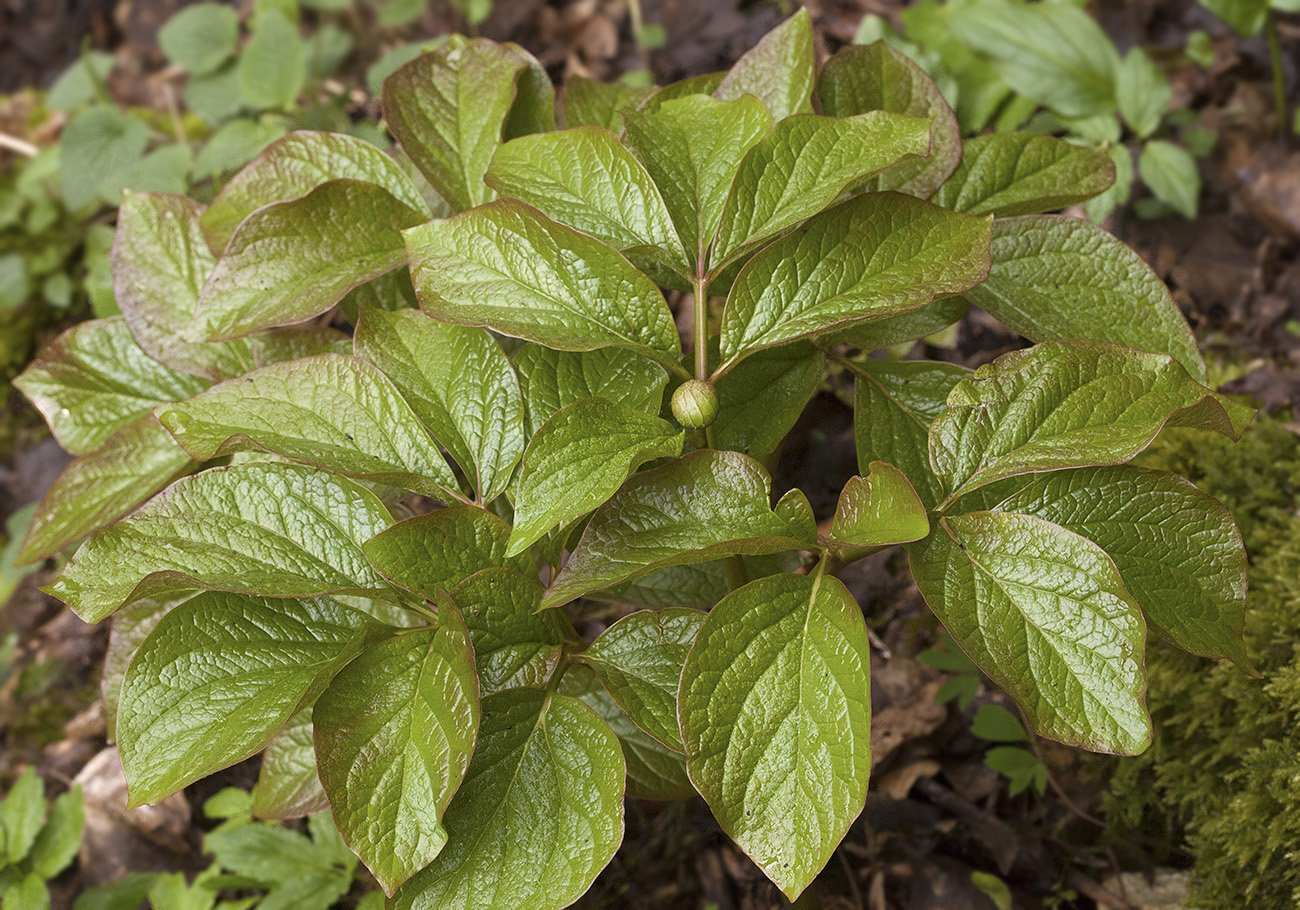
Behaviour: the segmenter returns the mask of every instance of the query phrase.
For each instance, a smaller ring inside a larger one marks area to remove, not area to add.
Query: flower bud
[[[719,399],[715,386],[710,382],[698,380],[691,380],[684,383],[674,392],[671,403],[673,415],[682,426],[689,429],[705,428],[711,425],[716,418],[719,405]]]

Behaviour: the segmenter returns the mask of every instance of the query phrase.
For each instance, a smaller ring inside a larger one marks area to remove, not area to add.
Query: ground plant
[[[1047,213],[1104,193],[1115,178],[1108,155],[1045,135],[1007,131],[963,143],[954,114],[923,69],[883,43],[845,48],[817,72],[809,15],[797,13],[728,71],[657,88],[572,80],[558,105],[547,73],[522,47],[454,36],[385,80],[384,117],[405,161],[349,135],[297,131],[275,142],[229,181],[208,207],[174,193],[126,193],[112,251],[119,317],[87,322],[58,338],[16,382],[76,459],[36,509],[18,561],[44,559],[85,538],[49,589],[90,623],[115,615],[108,712],[135,805],[152,802],[265,749],[252,812],[276,819],[329,809],[339,832],[398,908],[560,908],[579,898],[620,847],[626,797],[704,797],[723,829],[791,899],[817,876],[864,805],[870,766],[870,643],[863,613],[835,571],[880,547],[905,544],[919,589],[962,652],[1015,701],[1036,733],[1096,751],[1137,754],[1151,742],[1143,655],[1149,629],[1194,653],[1244,662],[1245,548],[1227,510],[1179,476],[1128,464],[1168,426],[1193,426],[1238,437],[1254,412],[1211,389],[1193,336],[1165,287],[1135,253],[1090,222]],[[775,492],[766,466],[814,393],[827,382],[855,382],[858,476],[846,477],[834,514],[817,515],[800,489]],[[1035,342],[973,371],[942,363],[880,360],[872,352],[945,329],[975,305]],[[591,600],[639,606],[588,641],[578,630]],[[316,318],[336,309],[355,327],[350,336]],[[1015,741],[1002,713],[990,735]]]

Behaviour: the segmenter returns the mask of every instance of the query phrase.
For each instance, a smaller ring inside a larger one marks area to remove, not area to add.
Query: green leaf
[[[232,8],[218,3],[202,2],[181,10],[169,18],[158,32],[159,45],[169,60],[185,69],[189,74],[202,75],[215,71],[236,52],[239,36],[239,22],[237,12]]]
[[[181,340],[216,260],[209,250],[200,227],[201,206],[189,199],[179,195],[127,192],[119,212],[112,257],[116,300],[137,343],[150,357],[171,368],[214,381],[239,375],[261,366],[342,347],[350,349],[347,337],[325,327],[303,326],[271,330],[228,342],[195,344]]]
[[[781,121],[746,154],[738,168],[720,218],[710,267],[715,274],[727,263],[740,258],[766,240],[781,233],[825,208],[862,180],[907,156],[926,156],[930,146],[930,124],[926,119],[879,111],[846,118],[800,116]]]
[[[265,748],[258,780],[251,793],[251,814],[257,818],[291,819],[314,814],[329,809],[329,801],[319,780],[314,743],[313,706],[306,706],[291,717]]]
[[[961,39],[991,60],[1000,77],[1017,92],[1064,116],[1078,117],[1115,110],[1115,79],[1120,66],[1119,54],[1102,29],[1084,10],[1067,3],[1027,4],[984,0],[955,8],[950,15],[950,26]]]
[[[140,645],[169,611],[193,594],[188,593],[178,599],[165,601],[143,600],[123,608],[113,616],[108,646],[102,667],[100,689],[103,702],[107,729],[107,739],[111,743],[116,741],[116,723],[121,687],[130,663]]]
[[[4,847],[9,864],[16,865],[27,858],[35,843],[44,821],[47,809],[44,784],[33,767],[29,766],[15,781],[0,807],[0,816],[6,836]]]
[[[372,646],[343,669],[319,698],[314,713],[316,751],[321,781],[330,799],[333,817],[344,840],[357,853],[389,895],[437,856],[449,838],[441,817],[467,771],[479,726],[478,684],[468,630],[454,604],[445,599],[440,602],[438,628],[413,630]]]
[[[735,554],[761,554],[814,547],[816,534],[811,511],[803,494],[796,490],[784,496],[774,511],[769,507],[771,478],[759,463],[740,453],[701,449],[661,467],[635,475],[593,515],[574,553],[548,590],[542,607],[555,607],[591,591],[673,565],[704,562]]]
[[[607,130],[593,126],[583,126],[561,131],[528,135],[504,144],[496,151],[485,177],[487,184],[503,195],[516,198],[544,212],[548,217],[585,233],[633,258],[645,258],[689,275],[688,261],[663,198],[645,167]]]
[[[265,118],[258,120],[239,118],[224,123],[209,137],[196,156],[192,171],[195,180],[214,179],[241,168],[257,156],[266,146],[285,135],[285,127],[277,118]]]
[[[1263,26],[1270,4],[1269,0],[1198,0],[1201,6],[1209,10],[1228,24],[1242,37],[1250,37],[1257,34]]]
[[[821,385],[825,374],[826,356],[807,344],[790,344],[762,351],[744,360],[718,381],[719,412],[713,428],[720,448],[744,452],[757,459],[763,459],[775,452]]]
[[[625,616],[600,634],[583,654],[583,658],[594,670],[616,703],[635,723],[658,741],[676,751],[684,749],[678,726],[677,692],[683,664],[706,614],[692,609],[670,609],[661,611],[641,611]]]
[[[111,105],[97,105],[75,116],[64,129],[60,142],[59,167],[64,206],[72,213],[97,201],[100,195],[100,187],[119,178],[120,174],[141,158],[148,143],[149,129],[145,122]]]
[[[626,346],[662,363],[676,364],[681,352],[680,341],[670,310],[657,286],[613,249],[515,200],[502,200],[442,221],[433,221],[405,233],[413,280],[422,308],[437,319],[458,324],[482,326],[564,350],[579,351],[608,346]]]
[[[574,698],[530,689],[513,689],[484,698],[479,739],[466,777],[444,818],[451,838],[437,858],[400,890],[392,906],[401,910],[483,910],[558,910],[578,899],[612,857],[622,839],[625,766],[617,738],[595,712]]]
[[[437,498],[460,497],[456,479],[429,434],[389,380],[373,366],[358,358],[330,353],[270,366],[222,383],[189,400],[159,409],[159,419],[179,442],[199,461],[238,451],[263,450],[294,460],[408,489]]]
[[[1128,202],[1131,194],[1134,177],[1133,152],[1127,145],[1113,145],[1108,150],[1108,154],[1115,168],[1116,177],[1115,182],[1106,192],[1088,201],[1085,205],[1085,211],[1089,219],[1096,223],[1101,222],[1119,206]]]
[[[1167,204],[1188,219],[1194,219],[1197,213],[1201,182],[1195,159],[1185,148],[1164,140],[1151,140],[1143,146],[1139,159],[1138,168],[1140,176],[1157,199]]]
[[[601,398],[588,398],[559,410],[538,431],[530,443],[522,461],[509,554],[520,553],[552,529],[589,512],[608,500],[631,474],[644,463],[659,457],[675,458],[681,454],[685,435],[666,420],[645,414],[637,409]]]
[[[705,95],[692,95],[662,103],[651,111],[624,110],[623,115],[628,142],[658,187],[687,252],[692,268],[705,258],[711,244],[730,186],[744,156],[771,128],[772,115],[757,98],[747,94],[731,101],[720,101]]]
[[[1115,169],[1106,151],[1073,144],[1051,136],[1025,132],[1000,132],[974,137],[966,141],[960,165],[940,188],[933,201],[951,210],[976,214],[993,214],[1000,218],[1056,210],[1084,201],[1104,192],[1115,182]]]
[[[117,205],[124,190],[182,193],[188,188],[190,167],[193,159],[192,149],[188,145],[174,144],[159,148],[151,152],[111,179],[100,184],[99,191],[101,200],[107,205]]]
[[[242,220],[206,283],[186,336],[191,342],[235,338],[259,329],[298,322],[328,310],[349,291],[400,266],[406,258],[401,230],[426,221],[428,216],[396,199],[385,189],[372,183],[346,179],[325,182],[300,199],[267,205]]]
[[[1070,468],[1124,463],[1143,450],[1166,425],[1200,427],[1238,438],[1254,412],[1198,383],[1170,356],[1141,352],[1100,341],[1051,342],[1000,357],[957,384],[949,395],[947,409],[934,421],[930,431],[931,463],[949,491],[948,503],[974,489],[1011,476]]]
[[[812,20],[807,10],[802,9],[766,35],[737,61],[713,93],[720,100],[733,100],[747,94],[753,95],[769,109],[777,121],[795,114],[812,113],[811,97],[815,78],[815,58]]]
[[[99,450],[114,433],[148,413],[155,405],[187,398],[204,390],[209,383],[171,370],[151,358],[136,344],[123,317],[87,321],[67,330],[46,347],[13,383],[43,415],[60,444],[71,453],[84,455]]]
[[[1045,793],[1047,786],[1047,774],[1045,766],[1033,753],[1023,748],[1008,746],[1000,746],[988,751],[985,760],[986,766],[1009,778],[1008,794],[1014,797],[1033,785],[1039,794]]]
[[[1107,341],[1174,357],[1195,379],[1205,380],[1205,368],[1192,333],[1166,286],[1137,253],[1103,229],[1081,219],[1050,215],[1036,215],[996,221],[993,230],[992,253],[993,265],[987,280],[966,294],[968,299],[1031,340],[1042,342],[1079,338]]]
[[[895,315],[869,320],[858,325],[831,334],[822,342],[823,346],[844,343],[865,351],[877,350],[901,343],[915,341],[940,332],[957,323],[969,311],[969,303],[962,297],[950,297],[939,299],[918,309]]]
[[[869,642],[862,612],[842,582],[819,573],[811,577],[782,574],[754,581],[729,595],[710,611],[686,660],[679,691],[681,729],[690,777],[725,831],[793,901],[824,866],[864,806],[870,766]]]
[[[668,377],[663,367],[626,349],[606,348],[585,352],[563,352],[535,344],[527,344],[515,357],[514,364],[527,410],[526,433],[530,440],[544,422],[561,409],[586,398],[600,397],[654,416],[660,413]]]
[[[869,472],[871,463],[881,461],[897,467],[907,478],[927,508],[934,508],[948,492],[932,470],[929,458],[929,435],[931,423],[943,412],[948,395],[955,385],[970,374],[969,370],[955,365],[925,361],[890,362],[865,360],[856,362],[855,435],[859,472]]]
[[[1064,528],[1030,515],[977,512],[944,518],[931,536],[909,548],[914,577],[925,599],[956,640],[990,678],[1016,700],[1039,733],[1065,743],[1120,754],[1138,754],[1150,744],[1151,726],[1142,699],[1147,680],[1143,666],[1145,627],[1137,605],[1132,602],[1113,563],[1098,546]]]
[[[586,125],[594,125],[617,133],[622,128],[622,119],[655,91],[653,87],[635,87],[616,82],[608,83],[596,79],[574,76],[565,81],[561,102],[566,125],[570,128]]]
[[[1172,97],[1172,89],[1166,76],[1140,47],[1134,47],[1127,53],[1117,74],[1117,99],[1120,113],[1133,131],[1140,138],[1145,139],[1155,132],[1168,108]]]
[[[5,604],[17,589],[21,580],[39,569],[40,565],[19,565],[17,560],[23,541],[36,513],[36,504],[32,503],[10,513],[4,521],[6,542],[0,550],[0,604]]]
[[[47,885],[36,873],[32,872],[23,877],[5,890],[3,897],[3,907],[8,910],[50,910],[51,898]]]
[[[81,786],[77,784],[54,800],[49,810],[48,818],[38,834],[28,857],[29,866],[33,873],[43,879],[52,879],[69,866],[76,857],[80,848],[84,821],[83,798]]]
[[[253,25],[252,36],[239,55],[238,74],[240,93],[245,104],[257,110],[274,109],[287,109],[293,106],[306,81],[306,49],[295,24],[278,10],[271,10],[257,16]]]
[[[186,81],[184,92],[185,105],[209,124],[219,124],[242,113],[244,104],[240,90],[240,74],[237,61],[231,61],[210,74],[203,76],[189,76]]]
[[[402,521],[363,544],[363,551],[375,569],[394,583],[430,601],[436,601],[439,590],[449,590],[481,570],[494,567],[507,568],[529,575],[535,574],[535,567],[527,554],[511,557],[505,556],[511,528],[504,520],[484,509],[467,505],[454,505],[448,508]]]
[[[301,199],[326,182],[345,179],[376,184],[409,208],[428,217],[429,209],[413,182],[394,159],[368,142],[343,134],[302,130],[293,132],[265,148],[257,157],[226,183],[200,219],[203,230],[214,250],[224,249],[239,225],[255,210],[271,203]]]
[[[366,306],[363,311],[353,340],[357,354],[377,366],[396,386],[428,430],[439,441],[468,476],[481,501],[490,502],[503,493],[526,446],[523,423],[524,407],[518,381],[505,353],[485,330],[440,323],[416,310],[405,309],[390,312]]]
[[[735,280],[723,315],[721,340],[722,372],[749,352],[881,316],[917,309],[939,297],[962,293],[982,281],[988,274],[991,219],[957,214],[918,199],[895,194],[862,195],[813,217],[799,230],[769,246],[747,263]]]
[[[829,59],[819,75],[817,89],[824,115],[846,117],[881,110],[931,119],[931,144],[929,157],[902,161],[888,168],[869,180],[864,188],[871,191],[896,190],[925,199],[934,193],[957,166],[962,157],[961,133],[955,114],[930,76],[911,58],[882,41],[865,46],[846,46]]]
[[[209,470],[178,481],[127,518],[94,534],[79,550],[48,590],[71,606],[84,621],[95,623],[134,601],[201,587],[269,597],[305,597],[328,593],[384,594],[390,590],[366,560],[360,545],[392,523],[388,512],[372,492],[346,478],[302,466],[279,463],[253,463]]]
[[[30,526],[18,559],[20,565],[51,556],[67,545],[116,520],[156,493],[193,464],[192,459],[174,440],[152,414],[147,414],[118,432],[97,451],[74,460],[58,477],[42,499]]]
[[[529,66],[526,60],[506,47],[484,39],[467,39],[453,35],[445,43],[393,72],[383,83],[383,108],[387,125],[421,172],[457,212],[494,199],[496,194],[482,181],[491,159],[502,140],[503,128],[516,97],[518,81]]]
[[[545,688],[553,675],[562,657],[566,632],[556,611],[539,611],[542,589],[534,571],[527,575],[505,568],[488,568],[474,574],[451,590],[451,596],[465,617],[473,642],[477,671],[484,696],[515,687]]]
[[[886,462],[871,461],[866,477],[854,476],[847,482],[840,495],[830,535],[833,542],[856,547],[876,547],[919,540],[927,535],[930,529],[925,506],[903,472]]]
[[[502,136],[506,141],[530,134],[550,132],[556,130],[555,111],[555,89],[545,66],[525,48],[515,42],[506,42],[500,46],[524,60],[525,66],[518,76],[515,99],[505,123]],[[477,0],[477,2],[489,2],[489,0]]]
[[[333,676],[368,640],[364,616],[325,598],[312,601],[271,600],[221,592],[207,592],[179,606],[165,616],[139,649],[123,684],[116,729],[132,807],[156,802],[194,781],[261,751],[301,706],[311,703]]]
[[[1028,740],[1028,735],[1019,720],[1009,711],[1001,706],[990,704],[984,704],[979,706],[972,721],[971,733],[980,738],[992,742],[1023,742]]]
[[[1087,469],[1043,476],[995,507],[1000,511],[1021,512],[1054,522],[1094,542],[1107,552],[1148,621],[1183,648],[1205,657],[1228,657],[1243,667],[1248,663],[1242,636],[1246,600],[1247,568],[1245,547],[1232,516],[1220,503],[1177,475],[1130,466]]]
[[[51,109],[71,112],[96,98],[96,83],[104,83],[116,64],[115,54],[100,51],[87,50],[65,69],[55,81],[45,96],[45,105]]]

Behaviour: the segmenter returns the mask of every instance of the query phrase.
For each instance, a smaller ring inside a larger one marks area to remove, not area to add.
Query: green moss
[[[1183,472],[1234,511],[1251,554],[1251,590],[1245,631],[1248,648],[1262,675],[1255,679],[1226,663],[1197,659],[1155,642],[1148,651],[1149,703],[1157,733],[1152,749],[1139,758],[1114,761],[1104,812],[1114,826],[1183,839],[1195,858],[1193,906],[1218,910],[1267,910],[1300,905],[1300,650],[1300,518],[1296,513],[1296,495],[1300,488],[1300,440],[1278,422],[1264,418],[1236,445],[1201,434],[1180,434],[1160,443],[1145,459],[1147,465]]]

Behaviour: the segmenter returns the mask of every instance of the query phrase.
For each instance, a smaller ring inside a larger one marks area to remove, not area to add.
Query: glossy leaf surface
[[[930,528],[924,505],[904,474],[900,470],[884,462],[874,461],[869,464],[867,475],[851,477],[841,492],[831,530],[831,538],[833,542],[859,547],[873,547],[919,540],[927,535]]]
[[[476,663],[484,695],[516,687],[544,688],[558,666],[564,641],[564,629],[557,611],[539,611],[542,589],[535,576],[503,568],[489,568],[476,573],[452,589],[451,596],[463,612],[473,640]]]
[[[759,352],[745,359],[718,381],[717,386],[719,401],[719,413],[714,425],[719,448],[744,452],[761,460],[776,450],[822,384],[826,365],[826,356],[808,344],[789,344]]]
[[[313,705],[299,710],[271,740],[264,751],[258,779],[252,791],[251,813],[255,818],[290,819],[313,815],[329,809],[329,801],[319,780],[314,743]]]
[[[965,142],[960,164],[939,190],[933,201],[954,211],[1007,217],[1052,211],[1085,201],[1106,191],[1115,182],[1115,169],[1107,152],[1070,143],[1051,136],[1026,132],[1000,132],[971,138]]]
[[[812,111],[811,97],[815,78],[815,59],[812,22],[807,10],[800,10],[766,35],[737,61],[714,92],[715,97],[724,100],[732,100],[747,94],[755,96],[769,109],[777,120]]]
[[[626,349],[605,348],[587,352],[556,351],[538,344],[528,344],[516,355],[514,363],[525,401],[527,413],[527,434],[529,439],[556,411],[587,398],[597,397],[628,406],[645,414],[656,415],[660,412],[668,376],[661,366]]]

